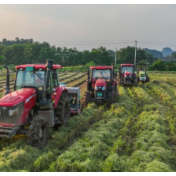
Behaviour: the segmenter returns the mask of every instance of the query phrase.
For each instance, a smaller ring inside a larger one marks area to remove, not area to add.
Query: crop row
[[[151,75],[151,82],[146,84],[131,88],[127,87],[119,87],[120,96],[117,98],[117,102],[111,105],[105,104],[99,107],[93,103],[88,105],[81,115],[71,117],[66,126],[60,127],[58,131],[51,131],[51,135],[46,147],[42,151],[27,145],[25,136],[21,137],[14,137],[11,139],[2,139],[0,143],[0,171],[107,171],[111,172],[124,171],[128,172],[147,171],[153,172],[158,171],[166,172],[169,171],[176,171],[176,124],[176,92],[175,88],[176,82],[176,78],[172,75],[165,75],[161,76]],[[86,90],[85,76],[66,85],[69,87],[81,85],[83,90]]]

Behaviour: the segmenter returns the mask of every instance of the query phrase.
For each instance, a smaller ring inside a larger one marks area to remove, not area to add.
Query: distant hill
[[[162,58],[163,58],[163,56],[162,52],[155,50],[153,50],[146,48],[142,50],[146,51],[151,54],[155,57],[159,59]]]
[[[162,49],[162,51],[147,49],[149,48],[142,49],[145,51],[146,51],[151,54],[155,57],[159,59],[162,58],[166,57],[167,56],[172,56],[170,55],[174,52],[176,51],[174,51],[170,48],[168,47],[166,47]]]
[[[162,53],[164,57],[169,56],[174,52],[171,48],[167,47],[165,47],[164,49],[163,47]]]

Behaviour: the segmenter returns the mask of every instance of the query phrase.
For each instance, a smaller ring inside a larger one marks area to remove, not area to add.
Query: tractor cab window
[[[145,74],[142,74],[139,76],[144,77],[145,77]]]
[[[22,70],[18,70],[16,80],[15,90],[20,89],[24,86],[33,86],[37,88],[40,87],[44,87],[45,74],[45,70],[38,70],[30,71]]]
[[[133,73],[133,69],[135,69],[133,67],[129,67],[125,66],[127,67],[122,67],[122,73],[126,72],[125,71]]]
[[[107,79],[111,79],[111,73],[109,69],[99,70],[94,69],[92,72],[92,78],[98,79],[96,78],[102,78],[102,77]]]
[[[59,83],[58,85],[58,76],[56,70],[51,70],[53,71],[50,71],[49,86],[48,88],[49,92],[50,96],[49,94],[50,97],[52,93],[54,88],[58,87]]]

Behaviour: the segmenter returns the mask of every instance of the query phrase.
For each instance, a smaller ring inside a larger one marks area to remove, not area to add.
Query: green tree
[[[96,66],[97,64],[93,61],[89,61],[91,62],[88,62],[84,65],[89,67],[92,66]]]
[[[164,61],[160,60],[159,60],[155,62],[149,67],[149,70],[154,70],[161,71],[165,71],[166,69],[166,63]]]
[[[169,61],[171,62],[166,62],[166,66],[165,66],[167,71],[176,71],[176,63]]]
[[[134,64],[135,48],[136,47],[134,47],[129,46],[125,48],[121,48],[117,53],[117,59],[118,57],[117,62],[118,64],[125,63],[129,63]],[[150,55],[149,53],[145,51],[140,48],[137,48],[136,55],[136,63],[138,63],[143,60],[145,60],[149,63],[152,64],[155,60],[156,62],[156,58],[153,57],[151,53]]]
[[[4,63],[6,59],[3,55],[0,55],[0,65],[4,64]]]

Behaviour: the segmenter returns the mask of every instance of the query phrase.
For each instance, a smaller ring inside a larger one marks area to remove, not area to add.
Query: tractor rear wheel
[[[36,147],[40,149],[42,149],[46,144],[48,138],[49,130],[49,124],[44,116],[40,115],[36,115],[31,121],[30,124],[31,124],[28,131],[28,141],[27,141],[29,145]]]
[[[57,108],[55,109],[55,113],[58,119],[61,123],[63,125],[65,125],[68,120],[70,116],[70,104],[69,97],[67,93],[62,93],[62,96],[61,94],[60,98]]]
[[[86,108],[88,104],[89,102],[90,104],[91,95],[90,97],[90,92],[88,91],[87,90],[84,94],[84,98],[83,107]]]

